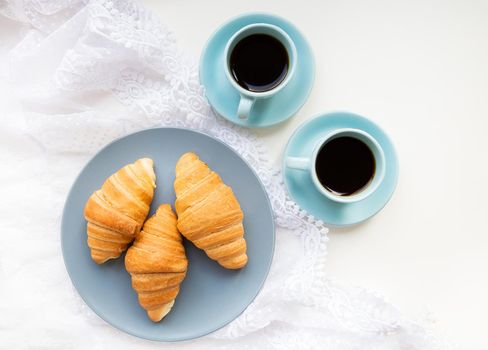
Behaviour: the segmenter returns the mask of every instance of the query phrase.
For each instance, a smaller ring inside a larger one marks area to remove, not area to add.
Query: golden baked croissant
[[[174,184],[177,199],[175,205],[178,216],[178,228],[182,234],[199,248],[204,250],[210,258],[217,261],[222,266],[229,269],[238,269],[246,265],[248,258],[246,254],[246,242],[244,238],[243,213],[238,202],[229,186],[225,185],[218,174],[213,171],[193,153],[186,153],[180,157],[176,165],[176,176]]]
[[[155,185],[155,174],[153,168],[153,161],[148,158],[142,158],[131,164],[125,166],[109,177],[104,183],[101,188],[92,194],[85,205],[84,213],[87,223],[88,244],[90,248],[92,259],[100,265],[110,259],[118,258],[121,254],[134,239],[136,234],[140,231],[142,225],[148,214],[153,197]]]
[[[188,262],[182,242],[182,238],[176,227],[177,219],[169,204],[163,204],[158,209],[156,213],[145,222],[142,230],[137,235],[133,245],[128,249],[125,259],[125,267],[132,277],[132,286],[137,291],[140,305],[146,310],[149,317],[153,322],[158,322],[170,311],[179,292],[179,287],[186,274]]]

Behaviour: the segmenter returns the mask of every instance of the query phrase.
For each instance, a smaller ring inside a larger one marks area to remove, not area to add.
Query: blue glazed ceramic
[[[260,290],[267,276],[273,256],[275,235],[272,211],[267,195],[258,177],[250,167],[237,153],[221,142],[209,136],[195,131],[173,128],[158,128],[141,131],[124,137],[108,145],[91,159],[75,181],[66,201],[62,220],[61,237],[64,261],[71,280],[82,298],[102,319],[123,331],[142,338],[159,341],[181,341],[205,335],[227,324],[243,312]],[[162,203],[174,203],[175,197],[173,186],[175,165],[178,158],[187,151],[194,151],[231,186],[242,207],[249,262],[243,269],[236,271],[227,270],[208,258],[205,253],[186,240],[184,244],[189,262],[189,269],[173,308],[169,314],[159,323],[154,323],[149,320],[145,311],[139,306],[136,293],[131,286],[131,279],[124,266],[124,256],[101,265],[92,262],[86,240],[86,222],[83,216],[84,205],[91,193],[100,187],[106,178],[123,166],[141,157],[149,157],[154,160],[157,179],[157,186],[151,209],[151,214]]]
[[[296,49],[293,41],[285,31],[278,27],[267,23],[255,23],[243,27],[230,38],[224,50],[224,66],[228,68],[224,70],[228,81],[241,96],[240,101],[238,105],[237,114],[239,118],[244,119],[248,118],[256,101],[260,99],[268,99],[279,93],[293,79],[296,66]],[[254,34],[265,34],[273,37],[282,43],[286,50],[289,61],[289,67],[285,78],[280,84],[269,91],[255,92],[245,89],[238,84],[229,68],[231,55],[235,46],[244,38]]]
[[[315,66],[312,51],[306,40],[294,25],[282,18],[273,15],[257,13],[253,13],[237,17],[222,25],[210,38],[203,50],[200,62],[200,82],[204,86],[207,99],[217,114],[234,123],[248,127],[267,127],[284,121],[293,116],[305,102],[313,86]],[[285,31],[292,40],[296,48],[296,67],[292,77],[285,87],[270,98],[257,100],[254,105],[248,119],[240,119],[237,114],[240,98],[240,94],[229,81],[226,74],[225,55],[225,48],[230,38],[243,27],[257,23],[261,23],[274,25]]]
[[[348,128],[361,130],[372,136],[379,144],[383,150],[385,161],[384,178],[375,191],[366,198],[360,201],[351,203],[341,203],[330,199],[319,191],[314,183],[310,172],[291,168],[283,164],[283,175],[285,184],[291,197],[298,203],[300,207],[319,219],[332,226],[345,226],[357,224],[373,216],[383,208],[392,196],[396,186],[398,174],[398,163],[393,144],[385,133],[373,122],[361,116],[345,112],[338,112],[321,115],[304,123],[294,132],[285,149],[284,156],[285,161],[288,157],[310,157],[313,153],[316,146],[325,137],[335,130]]]

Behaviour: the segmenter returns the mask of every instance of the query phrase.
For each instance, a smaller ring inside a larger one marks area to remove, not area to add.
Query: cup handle
[[[291,168],[301,170],[309,170],[311,161],[309,158],[299,157],[287,157],[285,163],[288,168]]]
[[[241,96],[237,112],[239,118],[242,119],[247,119],[249,116],[253,105],[255,101],[255,99],[245,96]]]

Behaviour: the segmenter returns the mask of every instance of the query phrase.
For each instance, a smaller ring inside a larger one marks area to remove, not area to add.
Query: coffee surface
[[[363,142],[355,138],[347,136],[334,138],[322,146],[318,153],[315,164],[317,176],[320,182],[326,189],[335,194],[341,196],[347,196],[352,195],[362,190],[373,179],[375,172],[375,159],[373,154],[369,147]]]
[[[270,35],[262,34],[254,34],[241,39],[231,52],[230,61],[230,69],[234,78],[239,85],[245,89],[254,92],[263,92],[271,90],[279,85],[285,79],[289,66],[289,58],[286,49],[280,41]]]

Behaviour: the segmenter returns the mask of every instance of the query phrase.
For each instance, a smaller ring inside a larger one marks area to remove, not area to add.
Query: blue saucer
[[[267,127],[282,122],[295,114],[305,102],[311,90],[314,79],[314,61],[312,51],[306,40],[294,25],[282,18],[267,14],[253,13],[237,17],[224,24],[211,36],[202,52],[199,75],[201,84],[204,86],[207,99],[217,114],[234,123],[248,127]],[[239,99],[239,94],[228,81],[225,74],[224,56],[224,49],[231,36],[242,27],[254,23],[266,23],[275,25],[283,29],[294,41],[297,51],[297,66],[293,78],[285,88],[271,98],[256,101],[249,118],[245,120],[239,119],[237,115],[237,110]]]
[[[395,189],[398,175],[398,163],[393,144],[388,137],[376,124],[365,118],[351,113],[341,112],[335,112],[321,115],[302,124],[291,137],[285,149],[284,160],[289,156],[297,157],[310,155],[315,145],[322,136],[337,128],[354,128],[366,131],[378,141],[385,153],[386,169],[384,180],[375,192],[365,199],[355,203],[345,204],[333,202],[318,191],[313,183],[309,172],[288,168],[283,165],[283,178],[290,195],[300,207],[317,218],[332,226],[346,226],[356,224],[366,220],[374,215],[384,207],[391,197]]]

